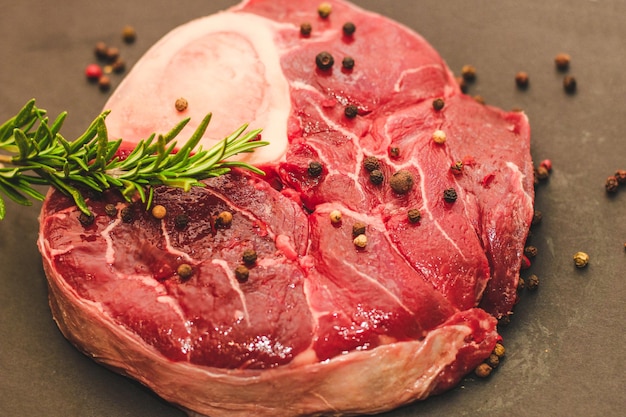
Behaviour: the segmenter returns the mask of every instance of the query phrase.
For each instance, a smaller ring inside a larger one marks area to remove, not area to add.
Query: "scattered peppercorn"
[[[352,236],[355,237],[359,235],[364,235],[366,232],[366,225],[361,222],[357,222],[353,224],[352,232]]]
[[[461,74],[463,79],[467,82],[472,82],[475,80],[476,76],[476,69],[474,66],[470,65],[464,65],[462,68]]]
[[[619,184],[626,184],[626,170],[617,170],[614,175],[616,178]]]
[[[137,34],[136,35],[136,31],[131,25],[127,25],[123,28],[122,33],[122,37],[123,41],[129,44],[135,42]]]
[[[556,68],[560,71],[566,71],[568,70],[570,65],[571,59],[570,55],[566,53],[558,53],[555,58],[555,62]]]
[[[374,156],[369,156],[364,159],[363,163],[363,167],[369,172],[380,169],[380,163],[378,159]]]
[[[188,102],[185,98],[181,97],[175,100],[175,107],[178,112],[182,112],[186,110],[188,107]]]
[[[464,165],[462,161],[456,161],[450,168],[451,172],[455,175],[461,175],[463,171],[463,167]]]
[[[328,52],[324,51],[317,54],[315,60],[317,67],[321,70],[327,70],[331,69],[334,64],[334,59],[332,55]]]
[[[389,183],[393,191],[399,194],[406,194],[412,189],[414,182],[413,176],[409,171],[405,170],[400,170],[393,174],[389,181]]]
[[[108,91],[111,87],[111,82],[110,78],[106,75],[102,75],[98,80],[98,86],[100,90],[104,92]]]
[[[545,166],[540,165],[540,166],[536,168],[535,173],[536,176],[539,181],[543,181],[549,178],[549,174],[550,174],[548,170]]]
[[[384,179],[384,176],[381,170],[376,169],[370,172],[370,182],[375,185],[379,185],[383,183]]]
[[[325,3],[321,3],[318,7],[318,14],[321,18],[325,19],[329,17],[332,12],[332,6],[330,3],[324,2]]]
[[[344,110],[344,113],[347,118],[355,118],[358,114],[358,108],[356,105],[350,104],[351,105],[347,105]]]
[[[258,257],[256,251],[253,249],[245,249],[242,256],[242,261],[247,265],[254,265],[256,262]]]
[[[79,221],[83,227],[87,227],[93,224],[95,219],[94,215],[89,215],[82,212],[81,212],[78,218]]]
[[[525,287],[525,280],[521,277],[519,277],[518,282],[517,290],[520,291],[522,291]]]
[[[605,184],[605,188],[608,193],[614,193],[618,191],[619,184],[618,179],[614,176],[609,176],[606,181]]]
[[[494,346],[493,352],[494,354],[501,358],[504,357],[504,356],[506,352],[504,345],[503,345],[500,343],[496,343],[495,348]]]
[[[189,216],[183,213],[176,216],[174,221],[175,225],[178,229],[183,229],[187,226],[189,222]]]
[[[575,253],[573,257],[575,264],[577,268],[583,268],[587,266],[590,258],[588,254],[584,252],[580,252]]]
[[[454,203],[457,199],[457,193],[455,189],[453,188],[449,188],[445,190],[444,189],[443,198],[447,203]]]
[[[232,212],[227,211],[223,211],[218,214],[218,215],[216,219],[216,226],[221,227],[227,228],[228,227],[232,224],[233,216]]]
[[[98,65],[96,64],[91,64],[87,66],[85,70],[85,74],[88,80],[95,82],[97,82],[101,76],[102,76],[103,72],[102,68]]]
[[[162,219],[166,216],[167,212],[166,208],[162,205],[156,205],[152,208],[151,212],[152,216],[157,219]]]
[[[307,171],[309,176],[312,177],[318,177],[322,174],[323,170],[323,167],[321,163],[317,161],[311,161],[308,166],[308,170]]]
[[[330,212],[329,217],[332,224],[337,224],[341,223],[342,219],[342,215],[341,211],[337,210],[334,210]]]
[[[107,46],[105,42],[101,41],[100,41],[98,42],[97,42],[94,49],[94,53],[97,58],[102,60],[106,59],[107,53]]]
[[[181,279],[185,280],[191,277],[193,273],[193,271],[192,267],[188,264],[183,263],[179,265],[177,269],[177,273]]]
[[[342,63],[342,67],[347,70],[351,70],[354,68],[355,62],[353,58],[349,56],[347,56],[343,58]]]
[[[109,46],[111,47],[107,47],[105,59],[110,62],[114,62],[120,55],[120,51],[118,47]]]
[[[388,152],[389,156],[394,159],[399,157],[400,155],[400,149],[397,147],[389,147]]]
[[[354,238],[353,242],[356,247],[359,248],[363,249],[364,248],[367,246],[367,236],[363,234],[361,234]]]
[[[528,290],[533,291],[537,289],[539,285],[539,279],[535,274],[531,274],[527,279],[527,283],[526,288],[527,286]]]
[[[533,258],[537,255],[538,251],[538,250],[535,246],[529,245],[524,248],[524,253],[527,257],[532,258]]]
[[[240,265],[235,268],[235,276],[238,282],[243,283],[247,282],[249,278],[249,270],[246,266],[242,265]]]
[[[356,30],[356,27],[354,23],[352,22],[347,22],[343,24],[342,30],[344,35],[349,37],[353,36]]]
[[[434,100],[433,99],[432,105],[434,109],[434,110],[439,111],[443,109],[445,105],[445,103],[443,99],[442,98],[438,98]]]
[[[309,37],[311,34],[312,30],[312,26],[310,23],[306,22],[305,22],[300,25],[300,34],[304,37]]]
[[[576,91],[577,87],[577,83],[576,78],[570,75],[568,75],[564,77],[563,82],[563,87],[566,92],[570,94],[574,93]]]
[[[127,223],[131,223],[134,219],[134,214],[131,208],[127,206],[121,210],[121,218],[123,222]]]
[[[125,70],[126,66],[125,61],[120,58],[119,58],[115,60],[111,66],[111,70],[116,73],[121,73]]]
[[[528,87],[529,83],[529,77],[527,73],[523,71],[521,71],[516,74],[515,79],[516,84],[519,89],[525,89]]]
[[[542,219],[542,212],[538,210],[535,210],[533,214],[533,217],[531,221],[531,225],[537,225],[541,223]]]
[[[419,210],[417,209],[411,209],[407,211],[407,216],[410,223],[418,223],[421,219],[421,214]]]
[[[498,367],[500,362],[500,358],[495,354],[493,353],[486,359],[485,363],[489,365],[492,369],[494,369]]]
[[[115,205],[108,203],[110,204],[106,204],[104,208],[105,214],[109,216],[110,217],[114,217],[116,216],[118,211]]]
[[[432,136],[432,140],[436,143],[438,144],[442,144],[446,142],[446,134],[444,131],[440,130],[436,130],[433,134]]]
[[[456,80],[459,87],[462,93],[467,93],[468,91],[468,87],[467,82],[462,78],[464,77],[456,77]]]
[[[486,363],[481,363],[475,370],[475,375],[481,378],[485,378],[489,376],[491,373],[493,369],[491,366]]]
[[[539,165],[540,167],[544,167],[548,172],[551,172],[552,170],[552,164],[551,160],[547,159],[545,159],[541,161]]]

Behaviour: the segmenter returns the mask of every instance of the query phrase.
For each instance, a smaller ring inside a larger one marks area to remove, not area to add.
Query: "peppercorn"
[[[500,362],[500,358],[495,354],[492,353],[486,360],[485,363],[487,364],[494,369],[498,367]]]
[[[515,78],[515,82],[518,88],[521,89],[525,89],[528,87],[529,83],[529,77],[527,73],[523,71],[521,71],[516,74]]]
[[[111,70],[116,73],[121,73],[125,70],[126,66],[125,61],[120,58],[119,58],[115,60],[111,66]]]
[[[378,159],[374,156],[369,156],[364,159],[363,163],[363,167],[369,172],[380,169],[380,163]]]
[[[434,100],[433,99],[432,105],[434,109],[434,110],[439,111],[443,109],[445,105],[445,103],[443,99],[442,98],[438,98]]]
[[[416,223],[420,221],[421,219],[421,214],[419,210],[417,209],[411,209],[407,211],[407,216],[410,223]]]
[[[312,26],[310,23],[306,22],[305,22],[300,25],[300,34],[304,37],[309,37],[311,34],[312,30]]]
[[[440,130],[436,130],[433,134],[432,136],[432,140],[436,143],[438,144],[442,144],[446,142],[446,135],[444,131]]]
[[[614,193],[618,191],[619,183],[617,177],[613,176],[609,176],[606,181],[605,184],[605,188],[608,193]]]
[[[97,42],[94,49],[94,53],[97,58],[102,60],[106,58],[107,54],[107,48],[108,48],[105,42],[101,41]]]
[[[521,260],[520,269],[525,270],[530,268],[531,266],[531,262],[529,258],[525,255],[522,255]]]
[[[354,68],[355,62],[353,58],[349,56],[347,56],[343,58],[342,63],[342,67],[347,70],[351,70]]]
[[[542,212],[538,210],[535,210],[533,214],[533,217],[531,221],[531,225],[537,225],[541,223],[542,219]]]
[[[318,14],[321,18],[325,19],[329,17],[332,12],[332,6],[330,3],[324,2],[325,3],[321,3],[318,7]]]
[[[183,263],[179,265],[177,269],[177,273],[181,279],[185,280],[191,277],[193,273],[193,271],[192,267],[188,264]]]
[[[456,80],[459,87],[462,93],[467,93],[468,91],[468,87],[467,82],[462,78],[464,77],[456,77]]]
[[[389,183],[393,191],[399,194],[406,194],[412,189],[414,182],[413,176],[409,171],[405,170],[400,170],[393,174],[389,181]]]
[[[541,161],[539,165],[540,167],[544,167],[548,172],[551,172],[552,170],[552,164],[551,160],[547,159],[545,159]]]
[[[91,64],[87,66],[85,70],[85,74],[88,80],[93,82],[97,82],[100,77],[102,76],[103,72],[102,68],[99,65],[95,64]]]
[[[106,75],[102,75],[98,80],[98,86],[101,91],[105,92],[109,90],[111,86],[111,82],[110,78]]]
[[[78,218],[79,221],[83,227],[87,227],[93,224],[94,223],[95,217],[91,214],[86,214],[82,212],[81,212]]]
[[[587,266],[590,258],[588,254],[584,252],[580,252],[575,253],[573,257],[575,264],[577,268],[583,268]]]
[[[356,30],[356,27],[354,23],[352,22],[347,22],[343,24],[342,30],[344,35],[349,37],[353,36]]]
[[[110,204],[106,204],[104,208],[105,214],[109,216],[110,217],[114,217],[117,215],[117,211],[118,211],[115,205],[108,203]]]
[[[353,224],[352,231],[352,236],[355,237],[359,235],[364,235],[366,232],[366,225],[361,222],[357,222]]]
[[[246,266],[242,265],[240,265],[235,268],[235,276],[238,282],[243,283],[247,282],[249,278],[249,270]]]
[[[614,175],[616,178],[619,184],[626,184],[626,170],[617,170]]]
[[[157,219],[163,219],[166,215],[167,211],[165,207],[162,205],[156,205],[152,208],[151,212],[152,216]]]
[[[183,229],[187,226],[189,222],[189,216],[183,213],[176,216],[174,221],[175,225],[178,229]]]
[[[175,107],[178,112],[182,112],[186,110],[188,107],[188,102],[185,98],[181,97],[175,101]]]
[[[317,161],[311,161],[308,166],[308,175],[311,177],[318,177],[322,174],[323,170],[323,167],[321,163]]]
[[[475,80],[476,76],[476,69],[474,66],[470,65],[464,65],[462,68],[461,74],[463,79],[467,82],[472,82]]]
[[[394,159],[399,157],[400,155],[400,150],[398,147],[392,146],[393,147],[389,147],[388,152],[389,156]]]
[[[475,375],[481,378],[485,378],[489,376],[491,373],[493,369],[490,365],[486,363],[481,363],[475,370]]]
[[[565,53],[558,53],[555,58],[555,62],[556,68],[560,71],[564,71],[568,70],[571,60],[571,58],[569,54]]]
[[[494,354],[501,358],[504,357],[504,356],[506,352],[504,345],[503,345],[500,343],[496,343],[495,348],[494,346],[493,352]]]
[[[131,208],[127,206],[121,210],[121,218],[123,222],[127,223],[131,223],[134,219],[134,214]]]
[[[123,28],[122,33],[122,38],[124,42],[129,43],[133,43],[136,39],[136,33],[135,29],[131,26],[127,25]]]
[[[356,247],[362,249],[366,247],[367,245],[367,236],[363,234],[360,234],[354,238],[353,242]]]
[[[527,286],[528,290],[532,291],[536,290],[539,285],[539,279],[535,274],[531,274],[527,279],[527,283],[526,288]]]
[[[448,203],[454,203],[458,197],[457,194],[456,190],[453,188],[449,188],[445,190],[444,189],[443,197],[444,201]]]
[[[247,249],[243,251],[242,259],[245,265],[253,265],[256,263],[257,259],[257,254],[255,250],[253,249]]]
[[[358,114],[358,107],[355,105],[351,104],[347,106],[346,105],[344,112],[345,116],[348,118],[355,118]]]
[[[370,182],[375,185],[379,185],[383,183],[384,179],[384,176],[381,170],[376,169],[370,172]]]
[[[529,245],[524,248],[524,253],[527,257],[532,258],[533,258],[537,255],[538,251],[538,249],[534,246]]]
[[[525,287],[525,280],[521,277],[519,277],[518,282],[517,290],[520,291],[522,291]]]
[[[330,212],[329,217],[332,224],[337,224],[341,223],[342,218],[342,214],[341,211],[337,210],[334,210]]]
[[[334,64],[334,59],[332,55],[328,52],[324,51],[317,54],[315,60],[317,67],[321,70],[329,70]]]
[[[223,211],[218,214],[218,215],[216,219],[216,226],[221,227],[227,228],[228,227],[232,224],[233,216],[231,212],[227,211]]]
[[[120,55],[120,51],[119,48],[115,47],[108,47],[107,46],[105,59],[110,62],[114,62]]]
[[[451,172],[455,175],[461,175],[463,171],[463,166],[464,166],[462,161],[456,161],[450,168]]]
[[[541,165],[535,169],[535,173],[536,177],[539,181],[543,181],[549,178],[549,172],[545,166],[541,166]]]
[[[572,76],[568,75],[564,77],[563,82],[563,87],[565,91],[565,92],[571,94],[575,92],[577,88],[577,83],[576,79]]]

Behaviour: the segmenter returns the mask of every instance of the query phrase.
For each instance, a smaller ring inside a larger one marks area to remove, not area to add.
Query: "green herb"
[[[233,167],[243,168],[263,176],[263,171],[242,161],[226,161],[238,153],[250,152],[269,143],[257,140],[261,129],[246,132],[246,124],[208,150],[195,149],[211,121],[211,113],[206,116],[188,141],[178,149],[174,140],[191,119],[184,119],[165,135],[153,134],[148,138],[139,142],[125,159],[115,156],[123,140],[109,141],[105,121],[108,112],[101,113],[80,137],[70,142],[59,133],[68,113],[62,112],[51,124],[45,111],[37,107],[34,100],[30,100],[16,115],[0,125],[0,220],[4,218],[6,209],[2,194],[19,204],[27,206],[32,205],[31,199],[42,200],[46,197],[34,187],[40,185],[50,185],[72,197],[78,208],[86,215],[91,215],[79,188],[85,188],[100,192],[110,188],[118,188],[126,200],[131,201],[137,197],[149,207],[152,201],[154,185],[163,185],[182,188],[187,191],[194,186],[204,186],[200,180],[225,174]]]

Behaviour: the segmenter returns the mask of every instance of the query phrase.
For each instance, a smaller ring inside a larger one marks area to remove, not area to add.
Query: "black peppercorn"
[[[381,170],[376,169],[370,172],[370,182],[375,185],[381,185],[384,180],[384,176]]]
[[[312,31],[312,26],[310,23],[306,22],[305,22],[300,25],[300,34],[305,37],[311,36],[310,35]]]
[[[317,67],[321,70],[327,70],[331,69],[334,64],[334,59],[332,55],[328,52],[324,51],[317,54],[315,60]]]
[[[618,180],[616,176],[609,176],[606,181],[605,184],[605,188],[608,193],[614,193],[618,191],[619,184]]]
[[[444,189],[443,198],[447,203],[454,203],[457,199],[457,193],[455,189],[453,188],[449,188],[445,190]]]
[[[179,229],[183,229],[187,226],[189,222],[189,216],[183,213],[184,214],[180,214],[175,217],[175,226]]]
[[[432,105],[435,110],[438,111],[442,110],[444,108],[445,104],[444,100],[442,98],[438,98],[434,100],[433,99]]]
[[[414,182],[412,174],[406,170],[401,170],[393,174],[389,182],[390,185],[393,190],[394,191],[399,194],[406,194],[412,189]]]
[[[476,76],[476,69],[474,66],[470,65],[464,65],[461,72],[462,76],[463,79],[468,82],[472,82],[475,80]]]
[[[614,175],[616,178],[619,184],[626,184],[626,170],[617,170]]]
[[[344,35],[349,37],[354,35],[353,34],[355,33],[356,29],[356,27],[354,23],[350,22],[347,22],[343,25],[342,30]]]
[[[495,354],[493,353],[486,359],[485,363],[489,365],[492,369],[494,369],[498,367],[500,362],[500,358]]]
[[[246,249],[243,253],[242,258],[243,262],[247,265],[254,265],[257,260],[257,254],[255,250],[251,249]]]
[[[82,212],[81,212],[78,218],[78,219],[82,226],[87,227],[93,224],[95,219],[94,215],[89,215]]]
[[[575,92],[577,88],[577,83],[576,79],[572,76],[568,75],[564,77],[563,82],[563,87],[565,91],[565,92],[571,94]]]
[[[353,58],[349,56],[347,56],[343,58],[342,63],[342,67],[347,70],[351,70],[354,68],[355,62]]]
[[[360,222],[357,222],[353,224],[352,233],[353,237],[359,236],[360,235],[364,235],[366,232],[366,226],[365,224]]]
[[[537,255],[538,251],[538,249],[534,246],[529,245],[524,248],[524,253],[527,257],[532,258],[533,258]]]
[[[106,59],[107,55],[107,48],[108,48],[105,42],[99,41],[101,42],[97,42],[95,46],[94,51],[95,54],[98,59]]]
[[[128,25],[123,28],[122,33],[122,39],[127,43],[133,43],[136,39],[137,34],[135,30],[132,26]]]
[[[134,214],[131,208],[127,206],[122,209],[120,215],[121,213],[121,218],[123,222],[127,223],[131,223],[134,219]]]
[[[531,291],[532,291],[536,290],[539,285],[539,279],[536,275],[532,274],[527,278],[526,283],[526,288]]]
[[[378,159],[374,156],[369,156],[364,159],[363,163],[363,167],[369,172],[380,169],[380,164]]]
[[[104,208],[105,214],[109,216],[110,217],[115,217],[117,214],[117,209],[115,205],[113,204],[106,204]]]
[[[243,265],[238,265],[240,266],[237,266],[234,272],[235,272],[235,276],[238,282],[243,283],[247,282],[249,278],[249,271],[247,267]]]
[[[516,84],[519,89],[525,89],[528,87],[529,83],[529,77],[527,73],[523,71],[521,71],[516,74],[515,79]]]
[[[390,157],[396,159],[394,158],[398,158],[400,155],[400,150],[398,147],[392,146],[393,147],[389,147],[388,152]]]
[[[416,223],[420,221],[421,219],[421,214],[419,210],[417,209],[410,209],[407,214],[408,220],[412,223]]]
[[[358,107],[355,105],[351,104],[347,106],[346,106],[344,110],[344,113],[347,118],[355,118],[358,114]]]
[[[317,161],[311,161],[308,166],[308,170],[307,171],[309,176],[312,177],[318,177],[322,174],[323,170],[323,167],[321,163]]]
[[[531,225],[538,225],[542,220],[542,212],[538,210],[535,210],[533,214],[533,219],[532,217]]]
[[[569,68],[570,63],[571,59],[570,55],[566,53],[558,53],[555,58],[555,62],[556,68],[560,71],[567,71]]]

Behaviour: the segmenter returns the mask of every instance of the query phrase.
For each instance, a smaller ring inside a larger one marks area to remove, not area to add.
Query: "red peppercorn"
[[[549,172],[553,171],[552,170],[552,164],[551,160],[547,159],[544,159],[544,160],[540,162],[540,167],[543,167]]]
[[[531,264],[530,260],[527,256],[523,255],[522,258],[521,265],[521,269],[524,270],[530,268]]]
[[[85,74],[88,80],[95,82],[103,75],[103,71],[101,67],[99,65],[95,64],[91,64],[87,66],[85,70]]]

